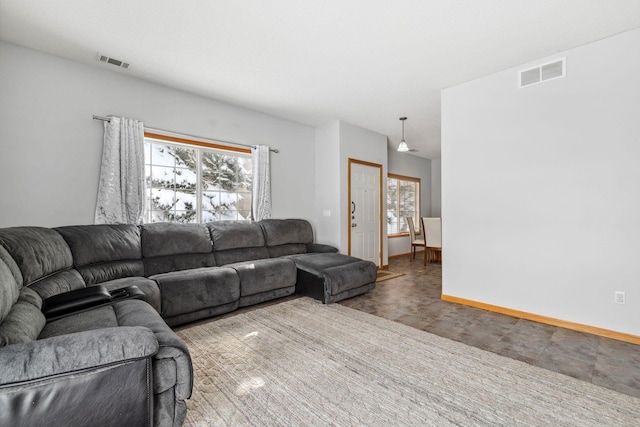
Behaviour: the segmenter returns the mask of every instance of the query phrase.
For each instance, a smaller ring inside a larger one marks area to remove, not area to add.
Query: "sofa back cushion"
[[[265,246],[265,241],[263,232],[261,228],[257,223],[229,221],[216,221],[207,224],[211,234],[216,262],[219,265],[224,265],[232,263],[267,258],[269,258],[269,253]]]
[[[17,301],[13,304],[8,314],[0,324],[0,347],[13,344],[25,343],[35,340],[43,329],[46,323],[45,317],[41,310],[42,306],[42,299],[35,291],[24,286],[20,291]]]
[[[45,324],[45,318],[41,311],[42,300],[38,294],[29,288],[22,288],[22,276],[19,268],[4,247],[0,245],[0,347],[13,344],[29,342],[37,338]]]
[[[5,319],[12,307],[17,302],[22,284],[22,276],[19,269],[7,251],[0,244],[0,325],[4,319]]]
[[[73,269],[73,258],[69,247],[65,241],[55,230],[41,227],[13,227],[0,229],[0,243],[7,251],[19,269],[22,276],[22,285],[31,287],[43,298],[62,292],[80,288],[85,286],[83,279],[78,272]]]
[[[89,225],[60,227],[55,229],[66,241],[73,255],[73,263],[82,276],[87,285],[91,285],[124,277],[139,276],[144,275],[140,236],[140,231],[136,225],[119,224],[115,225]]]
[[[212,243],[209,231],[206,225],[200,224],[158,223],[140,225],[142,252],[145,276],[149,276],[166,272],[213,266],[215,265]]]
[[[267,246],[270,257],[274,257],[305,253],[307,252],[307,244],[313,243],[313,233],[311,225],[308,221],[300,219],[269,219],[260,221],[260,225],[264,231]]]
[[[20,269],[26,286],[42,278],[52,274],[72,267],[73,261],[70,249],[64,240],[52,229],[40,227],[13,227],[0,230],[0,241],[10,254]]]

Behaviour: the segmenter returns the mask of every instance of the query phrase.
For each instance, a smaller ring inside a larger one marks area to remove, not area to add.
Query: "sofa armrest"
[[[141,327],[114,327],[67,334],[0,348],[0,425],[22,426],[45,425],[55,427],[82,425],[122,425],[151,426],[154,421],[152,379],[152,357],[158,350],[157,340],[149,329]]]
[[[154,394],[161,393],[169,388],[174,388],[176,400],[188,399],[191,395],[193,384],[193,375],[192,364],[189,351],[185,344],[149,304],[139,304],[134,300],[126,300],[116,304],[114,308],[117,314],[118,320],[121,325],[142,325],[152,331],[158,343],[158,352],[153,356]]]
[[[335,247],[330,245],[314,243],[306,244],[307,248],[307,253],[337,253],[338,251],[339,250]]]
[[[128,361],[140,359],[152,356],[158,351],[158,342],[154,335],[149,329],[142,327],[114,327],[87,331],[58,336],[0,348],[0,386],[35,380],[58,375],[94,369]]]

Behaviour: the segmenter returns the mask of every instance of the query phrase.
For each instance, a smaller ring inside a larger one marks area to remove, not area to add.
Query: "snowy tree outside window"
[[[404,234],[410,232],[405,217],[412,217],[418,233],[420,224],[420,179],[392,174],[389,173],[387,183],[387,231],[389,236]]]
[[[221,220],[251,220],[251,197],[252,169],[250,153],[237,152],[192,145],[182,144],[151,138],[145,138],[146,213],[146,222],[162,222],[199,223]]]

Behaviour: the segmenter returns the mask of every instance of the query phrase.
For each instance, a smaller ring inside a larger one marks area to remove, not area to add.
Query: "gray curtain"
[[[104,122],[104,140],[102,161],[95,217],[95,224],[113,224],[117,223],[140,224],[144,218],[145,202],[144,136],[144,127],[143,122],[131,119],[110,116],[110,122]]]
[[[264,219],[269,219],[271,215],[270,175],[270,166],[269,161],[270,151],[268,146],[262,145],[257,145],[252,151],[252,171],[253,169],[252,180],[253,191],[252,198],[252,213],[254,222]]]

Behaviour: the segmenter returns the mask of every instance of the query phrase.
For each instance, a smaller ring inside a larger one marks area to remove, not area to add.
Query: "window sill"
[[[388,238],[396,238],[405,237],[409,237],[409,233],[399,233],[401,234],[396,234],[388,235]]]

